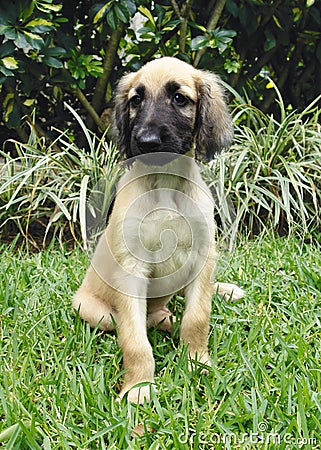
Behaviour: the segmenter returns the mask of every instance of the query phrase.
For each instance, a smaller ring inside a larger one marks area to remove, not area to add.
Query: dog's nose
[[[142,153],[147,153],[151,152],[158,151],[162,142],[161,143],[161,139],[159,135],[153,132],[140,132],[142,133],[138,133],[136,137],[137,145],[139,149]]]

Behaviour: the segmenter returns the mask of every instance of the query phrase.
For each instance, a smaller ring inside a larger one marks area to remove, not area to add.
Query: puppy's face
[[[187,80],[177,76],[173,77],[162,67],[162,72],[154,67],[149,70],[143,70],[138,76],[128,94],[130,127],[131,136],[130,141],[130,147],[131,157],[152,152],[169,152],[183,155],[191,149],[193,142],[197,104],[197,93],[192,76]]]
[[[136,73],[125,76],[120,82],[116,91],[115,106],[115,121],[118,132],[118,141],[120,149],[128,158],[158,152],[166,152],[174,154],[186,154],[195,144],[196,154],[200,158],[209,159],[221,148],[229,145],[233,135],[230,117],[224,99],[224,94],[218,78],[214,74],[197,70],[191,66],[174,58],[162,58],[148,63]]]

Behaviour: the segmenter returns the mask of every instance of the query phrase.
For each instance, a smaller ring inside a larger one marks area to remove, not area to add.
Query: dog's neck
[[[199,167],[193,158],[183,155],[178,155],[176,157],[166,164],[159,165],[145,164],[142,160],[138,159],[131,164],[120,181],[118,186],[118,190],[122,189],[125,186],[137,181],[139,183],[140,189],[144,186],[144,191],[148,191],[158,189],[170,189],[184,192],[189,189],[188,184],[197,185],[203,185],[204,183],[201,177]]]
[[[170,189],[174,191],[186,192],[190,190],[191,186],[189,185],[199,185],[203,183],[200,173],[198,165],[193,158],[185,155],[184,156],[180,156],[164,166],[145,167],[141,167],[146,174],[145,185],[148,186],[148,190],[163,189]]]

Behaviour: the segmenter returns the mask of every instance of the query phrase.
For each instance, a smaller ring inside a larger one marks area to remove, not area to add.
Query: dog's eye
[[[130,101],[131,105],[136,108],[142,103],[142,96],[138,94],[134,96],[130,99]]]
[[[189,101],[189,99],[185,96],[183,94],[177,93],[173,96],[173,103],[178,106],[181,107],[183,107],[187,105]]]

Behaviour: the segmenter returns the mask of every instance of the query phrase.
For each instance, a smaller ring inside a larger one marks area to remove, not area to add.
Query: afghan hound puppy
[[[219,77],[209,72],[198,70],[178,59],[165,57],[148,63],[137,72],[124,76],[119,83],[115,95],[114,119],[118,148],[126,160],[126,170],[119,182],[113,208],[105,231],[100,239],[82,284],[73,298],[73,306],[90,325],[108,331],[113,330],[115,324],[123,354],[124,379],[119,398],[128,393],[128,400],[138,403],[150,400],[150,386],[147,382],[154,383],[154,359],[146,328],[152,325],[164,330],[171,330],[172,319],[166,304],[176,292],[183,291],[186,303],[180,327],[180,338],[188,348],[189,358],[209,367],[208,340],[212,295],[216,292],[236,298],[243,297],[243,291],[235,285],[213,282],[212,277],[216,262],[214,204],[210,191],[201,177],[195,158],[208,161],[220,150],[228,147],[233,137],[233,128]]]

